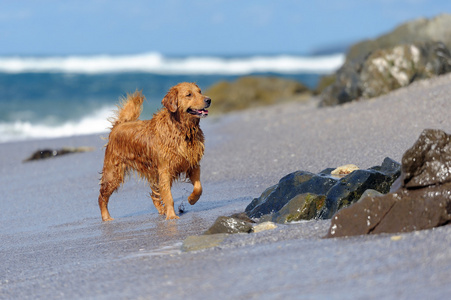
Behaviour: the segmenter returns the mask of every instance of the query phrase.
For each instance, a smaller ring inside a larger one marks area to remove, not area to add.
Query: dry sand
[[[277,229],[248,235],[242,234],[229,236],[218,247],[196,252],[181,252],[181,243],[187,236],[200,234],[212,224],[216,217],[242,211],[251,200],[288,173],[298,170],[317,172],[323,169],[351,163],[363,168],[379,165],[387,156],[400,162],[403,152],[414,143],[424,128],[437,128],[451,133],[451,74],[431,80],[422,81],[373,100],[352,103],[337,107],[317,109],[315,99],[308,104],[293,103],[249,110],[218,117],[210,117],[200,122],[207,138],[206,151],[202,164],[203,196],[194,207],[185,201],[192,187],[186,183],[177,183],[172,191],[177,206],[183,202],[186,210],[179,221],[165,221],[152,205],[145,182],[132,178],[110,200],[110,211],[115,221],[102,224],[97,204],[99,173],[102,167],[104,141],[97,136],[89,136],[0,144],[0,259],[0,299],[79,299],[83,298],[144,299],[171,298],[206,299],[216,298],[233,299],[277,299],[281,298],[318,299],[380,298],[389,299],[444,299],[451,293],[451,226],[399,235],[384,235],[322,240],[330,221],[312,221],[289,225],[279,225]],[[22,163],[36,149],[61,147],[94,146],[96,151],[63,156],[47,160]]]

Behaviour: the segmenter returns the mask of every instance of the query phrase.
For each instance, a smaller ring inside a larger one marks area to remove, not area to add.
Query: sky
[[[405,21],[422,17],[430,18],[442,13],[451,13],[451,1],[447,0],[250,0],[164,0],[160,1],[138,0],[64,0],[0,0],[0,55],[51,55],[130,54],[156,52],[168,55],[242,55],[265,54],[309,54],[327,48],[341,47],[364,39],[373,38],[390,31]]]

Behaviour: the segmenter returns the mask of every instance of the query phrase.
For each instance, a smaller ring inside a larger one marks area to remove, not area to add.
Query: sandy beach
[[[317,108],[317,98],[306,104],[295,102],[276,106],[264,107],[218,116],[211,116],[200,122],[206,137],[206,149],[202,164],[203,195],[196,205],[190,206],[186,200],[191,191],[191,184],[180,182],[173,187],[173,194],[176,208],[183,202],[185,211],[179,220],[166,221],[153,206],[146,183],[132,176],[120,190],[111,197],[109,208],[114,221],[102,223],[97,205],[99,174],[102,168],[104,140],[98,135],[0,144],[0,258],[0,299],[173,299],[183,297],[190,299],[282,299],[445,299],[451,292],[451,226],[404,234],[364,236],[348,238],[322,239],[331,221],[311,221],[279,226],[275,229],[258,233],[230,235],[217,247],[201,251],[183,252],[180,245],[187,236],[202,234],[219,216],[243,211],[250,201],[287,174],[297,170],[318,172],[326,168],[352,163],[364,169],[380,164],[386,156],[398,161],[425,128],[436,128],[451,133],[451,73],[431,80],[419,81],[382,97],[328,108]],[[93,146],[95,151],[23,163],[37,149]]]

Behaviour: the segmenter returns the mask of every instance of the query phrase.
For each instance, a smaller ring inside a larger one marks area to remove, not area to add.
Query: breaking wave
[[[116,72],[143,72],[169,75],[173,74],[188,75],[208,75],[212,74],[233,75],[242,75],[254,73],[278,73],[282,74],[305,73],[316,73],[320,74],[333,72],[344,63],[344,54],[336,54],[321,56],[307,56],[285,55],[237,57],[230,58],[215,56],[202,56],[170,57],[157,53],[145,53],[132,55],[107,55],[34,57],[14,56],[0,57],[0,72],[11,73],[42,72],[93,74]]]
[[[10,123],[0,123],[0,143],[15,141],[34,139],[50,138],[65,137],[69,136],[90,134],[106,132],[111,124],[106,120],[113,115],[111,114],[115,107],[105,107],[88,115],[77,121],[70,121],[57,125],[36,124],[26,121],[18,121]]]

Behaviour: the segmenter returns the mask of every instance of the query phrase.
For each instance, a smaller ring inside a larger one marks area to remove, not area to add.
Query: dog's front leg
[[[174,203],[171,191],[172,182],[172,178],[170,173],[167,168],[163,168],[159,169],[159,186],[160,196],[164,204],[165,214],[166,212],[166,219],[179,219],[179,217],[175,214],[174,207]]]
[[[188,172],[188,176],[190,180],[193,185],[193,191],[189,197],[188,198],[188,202],[192,205],[194,205],[199,199],[202,193],[202,186],[200,180],[200,167],[198,164],[198,166],[192,169]]]

